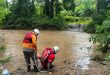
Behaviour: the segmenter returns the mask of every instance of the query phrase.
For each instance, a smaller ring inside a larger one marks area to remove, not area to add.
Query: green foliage
[[[63,16],[71,16],[72,15],[72,11],[68,11],[65,10],[61,11],[60,10],[60,15]]]
[[[105,59],[108,61],[110,61],[110,53],[108,54],[107,55]]]
[[[43,29],[56,30],[62,30],[68,27],[65,23],[65,21],[63,17],[59,16],[55,17],[51,19],[47,17],[38,17],[40,18],[37,17],[35,21],[36,23],[37,24],[32,26],[33,28],[36,27]]]
[[[14,15],[10,14],[5,17],[7,18],[5,18],[3,23],[4,23],[2,27],[2,28],[7,29],[31,29],[33,27],[31,26],[35,24],[35,23],[33,18],[28,18],[24,17],[18,18]]]
[[[63,5],[65,9],[65,10],[69,11],[67,10],[71,11],[70,10],[74,12],[75,8],[75,4],[74,0],[63,0]]]
[[[108,44],[110,44],[110,21],[106,20],[102,23],[101,27],[99,24],[96,28],[96,33],[91,36],[91,40],[95,43],[98,43],[99,45],[99,49],[103,51],[101,52],[107,52]]]
[[[90,21],[91,23],[91,18],[89,17],[80,17],[70,16],[66,16],[64,17],[66,21],[66,23],[71,24],[82,24],[87,25]]]
[[[5,58],[0,58],[0,63],[4,64],[10,61],[11,57],[3,57]]]
[[[94,33],[96,31],[95,27],[96,25],[94,21],[91,21],[89,24],[84,27],[84,31],[88,33]]]
[[[92,15],[95,11],[95,10],[90,8],[86,8],[85,10],[84,8],[84,14],[82,15],[87,16],[88,16],[88,17]]]
[[[89,33],[95,33],[96,29],[97,24],[98,25],[101,25],[106,18],[106,15],[103,15],[95,13],[92,15],[92,20],[94,20],[90,22],[84,29],[84,31],[88,32]]]
[[[91,11],[94,11],[96,6],[96,0],[75,0],[75,3],[76,3],[75,14],[76,14],[76,16],[83,16],[83,15],[86,16],[85,14],[88,14],[88,13],[86,13],[87,10],[92,10],[87,12],[89,12],[92,14],[93,12],[91,13]],[[88,15],[87,16],[88,16]]]
[[[2,7],[6,8],[6,1],[4,0],[0,0],[0,7]]]
[[[106,18],[105,15],[101,15],[101,14],[94,13],[92,16],[92,20],[97,24],[101,25],[102,23],[105,19]]]
[[[81,17],[77,17],[71,16],[65,16],[65,20],[68,22],[76,22],[82,19]]]
[[[6,50],[6,47],[3,45],[1,45],[0,50],[0,52]]]
[[[97,10],[97,14],[98,12],[100,15],[101,11],[102,10],[103,10],[107,9],[108,5],[108,2],[105,0],[97,0],[97,8],[96,6]]]
[[[6,4],[5,0],[0,0],[0,25],[2,24],[2,20],[5,18],[5,14],[6,15],[11,12],[8,10],[10,9],[6,8]],[[0,27],[1,27],[2,26],[0,26]]]
[[[11,18],[10,20],[10,17],[7,16],[5,20],[4,21],[5,24],[1,27],[4,28],[8,29],[6,28],[11,29],[30,29],[38,27],[38,28],[45,29],[52,29],[61,30],[66,28],[67,26],[65,24],[65,19],[64,18],[60,16],[52,18],[52,19],[47,17],[35,16],[31,18],[16,18],[15,15],[8,15],[12,17]]]
[[[11,12],[7,9],[3,7],[0,7],[0,26],[2,24],[2,20],[5,18],[5,14],[6,15]]]
[[[43,16],[43,7],[42,3],[37,3],[35,6],[36,11],[35,9],[35,15],[41,16],[42,14]]]
[[[27,17],[27,18],[31,17],[35,14],[35,10],[34,3],[33,4],[34,0],[31,1],[27,0],[17,0],[17,3],[15,4],[13,4],[12,14],[16,15],[16,17],[21,17],[19,18],[23,17]]]

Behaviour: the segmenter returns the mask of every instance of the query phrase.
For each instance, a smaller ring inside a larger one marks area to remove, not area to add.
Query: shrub
[[[96,23],[95,24],[101,25],[105,19],[107,17],[105,15],[101,15],[101,14],[94,13],[92,16],[92,20]]]
[[[36,18],[35,23],[36,21],[36,25],[31,26],[34,27],[32,28],[37,27],[43,29],[47,29],[51,30],[49,29],[54,30],[62,30],[67,28],[67,25],[65,23],[65,19],[63,17],[59,16],[54,18],[50,19],[52,18],[44,17],[45,18],[42,17]]]
[[[71,16],[72,15],[72,11],[68,11],[64,10],[62,11],[60,11],[60,16]]]
[[[6,48],[3,44],[2,46],[1,44],[0,51],[4,51]]]
[[[110,61],[110,53],[108,54],[107,55],[105,59],[108,61]]]
[[[10,61],[11,57],[3,57],[5,58],[0,58],[0,63],[4,64]]]
[[[7,29],[32,29],[36,27],[43,29],[49,29],[62,30],[68,27],[67,26],[65,23],[65,21],[64,17],[63,17],[59,15],[57,17],[51,18],[43,16],[34,16],[31,18],[22,17],[20,18],[16,18],[18,17],[12,14],[8,14],[4,20],[3,19],[3,24],[2,28]]]
[[[106,20],[102,23],[101,27],[100,25],[96,27],[96,33],[91,36],[91,40],[94,42],[97,42],[99,45],[99,49],[102,50],[103,53],[106,53],[107,52],[108,44],[110,44],[110,21]]]
[[[65,20],[68,22],[75,22],[80,20],[82,18],[78,17],[70,16],[65,16]]]
[[[94,21],[91,22],[87,25],[84,27],[84,31],[88,33],[95,33],[96,29],[96,27],[95,29],[96,25]]]

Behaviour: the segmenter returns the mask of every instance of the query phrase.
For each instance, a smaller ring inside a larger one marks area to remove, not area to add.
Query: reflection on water
[[[76,63],[76,67],[79,67],[83,70],[89,70],[88,64],[90,64],[90,57],[82,57],[84,58],[80,58]]]

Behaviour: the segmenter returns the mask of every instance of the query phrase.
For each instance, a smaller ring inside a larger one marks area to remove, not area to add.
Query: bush
[[[68,11],[64,10],[62,11],[60,11],[60,16],[71,16],[72,15],[72,11]]]
[[[31,26],[34,27],[32,28],[37,27],[43,29],[47,29],[51,30],[49,29],[56,30],[62,30],[67,28],[67,25],[65,23],[65,19],[63,17],[59,16],[51,19],[47,17],[41,18],[42,17],[36,18],[35,23],[36,21],[36,25]]]
[[[31,18],[23,18],[25,17],[20,18],[16,18],[16,16],[11,14],[10,14],[8,15],[7,15],[3,22],[3,24],[2,28],[7,29],[31,29],[32,27],[30,26],[34,24],[34,20]]]
[[[96,29],[97,24],[98,25],[101,25],[105,19],[107,17],[105,15],[101,15],[101,14],[94,13],[92,16],[92,20],[94,20],[88,24],[84,29],[85,32],[91,33],[95,33]]]
[[[101,25],[105,19],[107,17],[105,15],[101,15],[101,14],[94,13],[92,16],[92,20],[96,23],[95,24]]]
[[[40,16],[35,16],[31,18],[25,18],[27,17],[23,18],[25,17],[19,18],[18,19],[15,15],[9,14],[8,14],[5,19],[4,19],[2,28],[9,29],[32,29],[37,27],[43,29],[49,29],[62,30],[68,27],[67,26],[65,23],[65,19],[61,16],[58,16],[53,18],[43,17],[45,16],[40,17],[42,16],[38,17]]]
[[[75,22],[80,20],[82,18],[78,17],[70,16],[65,16],[65,20],[68,22]]]
[[[110,61],[110,53],[108,54],[107,55],[105,59],[108,61]]]
[[[84,31],[88,33],[95,33],[96,29],[96,27],[95,29],[96,25],[94,21],[91,22],[87,25],[84,27]]]
[[[3,45],[1,45],[0,50],[0,52],[6,50],[6,47]]]
[[[90,17],[93,13],[95,10],[90,8],[86,8],[85,10],[84,8],[84,12],[83,16],[87,16]]]
[[[11,57],[3,57],[5,58],[0,58],[0,63],[4,64],[10,61]]]
[[[0,7],[0,25],[2,25],[2,21],[5,17],[5,15],[8,15],[6,14],[10,13],[9,9],[3,8],[5,7]]]
[[[110,43],[110,21],[106,20],[102,23],[101,27],[100,25],[98,26],[96,26],[96,33],[91,36],[91,40],[96,43],[96,41],[99,45],[99,49],[102,50],[103,53],[106,53],[108,48],[108,46]]]

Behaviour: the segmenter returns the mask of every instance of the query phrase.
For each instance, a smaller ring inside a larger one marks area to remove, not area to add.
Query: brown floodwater
[[[86,48],[92,46],[92,43],[89,42],[88,39],[90,35],[86,33],[79,32],[67,31],[45,31],[41,30],[40,32],[40,36],[39,34],[37,43],[38,47],[38,53],[42,53],[42,50],[47,47],[51,47],[56,46],[56,45],[60,47],[60,51],[56,55],[55,64],[54,62],[55,67],[59,67],[64,65],[64,62],[69,62],[66,65],[66,67],[60,68],[58,70],[47,73],[26,73],[25,75],[57,75],[86,75],[82,73],[84,72],[88,75],[104,75],[99,73],[102,72],[103,66],[98,67],[96,66],[95,66],[95,70],[92,66],[92,68],[88,68],[91,67],[86,65],[98,65],[96,64],[98,63],[93,62],[92,63],[90,59],[87,58],[90,58],[93,51],[91,50],[89,50]],[[5,42],[6,46],[6,50],[4,54],[6,56],[10,56],[12,57],[10,62],[5,65],[5,69],[6,68],[11,72],[15,71],[20,68],[21,69],[26,70],[26,67],[22,50],[22,42],[24,35],[30,30],[0,30],[1,33],[0,34],[4,34],[3,35]],[[90,69],[92,69],[94,71],[97,69],[100,72],[97,74],[97,72],[93,74],[92,73]],[[90,70],[89,74],[88,74],[88,70]],[[85,64],[82,63],[84,62]],[[79,67],[80,66],[82,67]],[[85,66],[87,67],[84,67]]]

